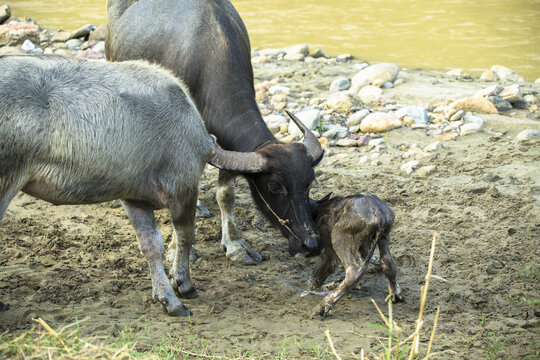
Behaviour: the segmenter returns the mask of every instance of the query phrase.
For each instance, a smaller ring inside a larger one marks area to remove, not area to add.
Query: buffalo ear
[[[328,201],[333,193],[334,192],[330,192],[321,199],[316,202],[321,203],[327,201]]]

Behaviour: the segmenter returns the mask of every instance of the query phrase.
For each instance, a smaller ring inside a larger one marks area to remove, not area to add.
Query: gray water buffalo
[[[11,200],[19,190],[54,204],[88,204],[121,199],[136,233],[140,248],[149,262],[154,297],[170,315],[186,315],[188,311],[175,295],[173,288],[183,297],[193,297],[197,294],[190,280],[188,255],[194,236],[194,220],[199,180],[206,163],[232,171],[259,171],[263,165],[258,154],[225,151],[215,145],[184,85],[166,69],[139,61],[114,64],[54,56],[18,56],[0,56],[0,223]],[[163,269],[163,241],[152,210],[168,208],[178,246],[170,272],[172,287]]]
[[[317,253],[319,238],[309,211],[309,190],[314,177],[313,166],[322,159],[323,151],[317,139],[307,128],[301,127],[305,135],[304,143],[280,143],[271,133],[262,118],[255,100],[253,71],[250,58],[250,42],[245,26],[229,0],[107,0],[108,31],[106,41],[106,58],[111,61],[142,59],[157,63],[171,70],[187,84],[208,131],[216,136],[219,143],[224,149],[247,152],[256,152],[262,156],[264,166],[260,173],[241,173],[247,180],[255,203],[268,220],[279,229],[289,241],[289,251],[291,255]],[[218,182],[217,199],[221,211],[222,229],[222,243],[229,259],[249,264],[259,263],[262,259],[243,239],[236,223],[234,212],[234,185],[237,174],[220,170]]]
[[[390,233],[394,220],[394,214],[391,208],[374,195],[355,195],[332,198],[328,195],[321,200],[312,203],[312,210],[321,239],[322,252],[320,262],[313,273],[312,287],[317,288],[321,286],[326,278],[336,269],[340,260],[345,269],[345,279],[332,291],[313,309],[312,316],[317,315],[326,316],[345,293],[355,285],[365,271],[372,257],[376,246],[379,248],[381,268],[384,274],[388,278],[392,301],[403,301],[399,285],[396,281],[396,267],[389,248]]]

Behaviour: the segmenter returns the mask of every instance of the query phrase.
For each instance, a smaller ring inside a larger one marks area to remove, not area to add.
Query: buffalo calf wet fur
[[[312,316],[325,316],[329,314],[335,305],[344,294],[355,285],[363,274],[370,261],[376,246],[378,247],[380,255],[380,263],[384,274],[388,278],[392,301],[403,301],[399,285],[396,281],[396,266],[389,248],[390,233],[394,220],[394,214],[391,208],[374,195],[355,195],[330,198],[330,194],[321,200],[312,202],[313,213],[316,226],[319,232],[322,248],[320,261],[313,273],[312,287],[317,288],[321,286],[326,278],[336,270],[339,260],[343,264],[345,271],[345,279],[319,303],[312,311]]]
[[[0,188],[0,224],[11,199],[20,191],[54,204],[91,204],[120,199],[135,230],[140,249],[150,265],[153,295],[169,315],[187,315],[188,311],[174,294],[189,298],[196,297],[197,293],[191,282],[189,268],[189,254],[194,237],[195,215],[199,180],[207,161],[221,169],[248,172],[257,169],[260,156],[253,153],[239,153],[220,149],[207,131],[199,113],[185,86],[166,69],[139,60],[115,64],[51,55],[34,56],[9,55],[0,57]],[[163,208],[169,209],[176,245],[169,281],[163,267],[163,241],[152,211]]]

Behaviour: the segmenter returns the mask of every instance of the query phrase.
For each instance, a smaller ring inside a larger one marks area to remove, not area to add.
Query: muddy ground
[[[287,241],[256,211],[244,180],[237,183],[237,216],[240,229],[265,260],[260,266],[243,266],[228,262],[221,248],[219,211],[214,199],[217,170],[209,168],[203,176],[201,198],[215,216],[197,220],[197,247],[200,257],[192,266],[192,276],[200,297],[184,301],[194,314],[191,318],[169,318],[151,299],[151,284],[147,263],[137,247],[133,231],[122,208],[115,208],[109,203],[92,206],[54,206],[21,193],[12,201],[0,229],[0,301],[9,304],[10,310],[0,312],[0,325],[10,331],[31,328],[33,318],[41,317],[56,328],[80,319],[82,334],[115,336],[127,326],[133,331],[141,351],[159,343],[166,334],[204,340],[211,352],[238,354],[241,349],[252,355],[287,353],[292,358],[315,358],[317,350],[329,346],[323,331],[329,329],[339,354],[353,359],[363,347],[369,355],[379,353],[384,332],[370,324],[382,324],[369,298],[383,305],[388,285],[377,264],[363,277],[361,292],[345,296],[328,319],[310,319],[306,316],[321,298],[315,294],[300,298],[316,260],[292,258],[286,253]],[[426,331],[431,329],[437,305],[442,309],[433,351],[438,359],[509,358],[537,358],[540,347],[539,315],[540,163],[540,142],[517,142],[514,135],[526,128],[540,129],[540,122],[526,110],[512,110],[512,114],[482,116],[488,125],[481,132],[444,142],[429,163],[437,166],[437,172],[425,179],[399,171],[401,150],[413,142],[423,146],[435,141],[422,131],[403,128],[389,132],[385,137],[388,149],[379,166],[358,163],[364,148],[333,148],[316,170],[317,181],[311,193],[316,199],[331,191],[337,194],[374,193],[391,205],[397,216],[390,247],[399,267],[398,279],[407,301],[394,307],[394,316],[407,334],[411,333],[418,313],[420,292],[427,266],[433,232],[440,233],[433,272],[445,280],[431,279],[425,318]],[[440,73],[401,70],[402,85],[384,92],[395,102],[414,105],[464,96],[491,84],[474,81],[459,81],[443,77]],[[341,74],[354,75],[352,65],[318,66],[264,64],[254,67],[258,82],[280,75],[283,84],[291,87],[292,92],[311,91],[324,97],[330,81]],[[166,241],[171,239],[171,228],[166,210],[156,214]]]

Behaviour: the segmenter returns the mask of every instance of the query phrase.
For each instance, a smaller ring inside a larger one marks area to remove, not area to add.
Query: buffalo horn
[[[303,142],[307,149],[308,153],[311,158],[313,165],[317,164],[321,159],[323,155],[323,150],[318,140],[308,127],[306,127],[295,115],[288,111],[286,111],[288,115],[294,122],[304,134],[304,142]]]
[[[245,173],[257,173],[264,172],[266,164],[266,158],[255,152],[238,152],[225,150],[221,148],[215,143],[214,143],[211,157],[208,163],[220,169],[236,172]]]

